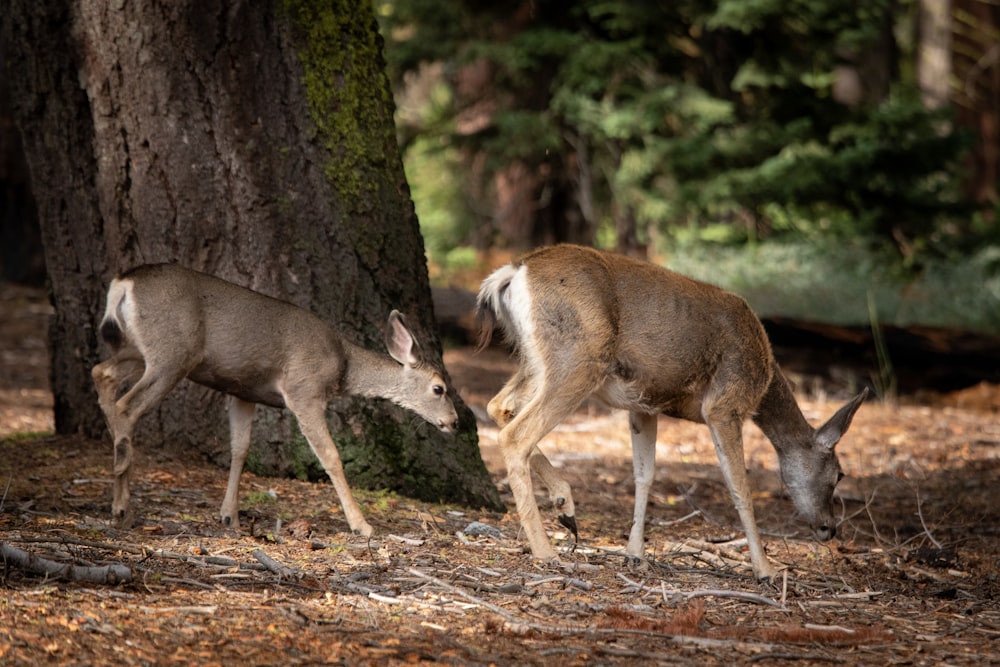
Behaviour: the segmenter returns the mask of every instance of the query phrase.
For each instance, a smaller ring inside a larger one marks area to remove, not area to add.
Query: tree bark
[[[5,72],[0,64],[0,279],[33,286],[43,286],[45,279],[44,259],[35,203],[32,196],[28,168],[19,134],[15,126],[10,104],[10,92]]]
[[[57,430],[97,436],[105,430],[88,372],[100,355],[96,332],[107,282],[118,272],[145,262],[171,261],[203,270],[312,310],[365,347],[383,350],[381,332],[388,312],[395,307],[405,312],[431,358],[440,359],[423,248],[395,140],[392,104],[372,8],[366,3],[295,0],[273,3],[232,0],[65,2],[54,0],[15,0],[2,25],[15,106],[31,167],[56,312],[51,334]],[[396,490],[415,497],[497,507],[500,502],[478,453],[474,417],[460,405],[461,431],[457,437],[444,436],[418,418],[384,402],[335,400],[329,415],[348,476],[356,485]],[[184,381],[155,413],[145,417],[137,445],[198,449],[220,464],[228,459],[228,436],[222,396]],[[250,461],[258,470],[319,471],[289,412],[260,409]]]
[[[56,579],[64,579],[68,581],[107,585],[126,583],[132,581],[132,572],[130,568],[119,563],[97,566],[76,565],[46,559],[12,546],[4,542],[0,542],[0,562],[6,567],[12,566],[33,573]]]

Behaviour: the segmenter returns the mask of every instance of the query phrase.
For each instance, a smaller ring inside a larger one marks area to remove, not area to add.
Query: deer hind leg
[[[655,463],[655,451],[657,427],[657,414],[631,412],[629,418],[633,458],[633,466],[635,486],[635,499],[633,521],[626,552],[630,556],[638,559],[644,555],[644,529],[649,493],[654,479]]]
[[[374,532],[373,527],[368,523],[354,498],[346,479],[338,450],[329,433],[326,417],[326,398],[322,390],[317,390],[310,396],[285,395],[285,403],[298,420],[300,429],[330,478],[351,530],[365,537],[370,537]]]
[[[222,523],[235,529],[239,529],[238,504],[238,486],[250,445],[252,424],[256,408],[256,404],[230,396],[228,409],[230,425],[231,445],[231,458],[229,475],[224,499],[221,506],[220,515]]]
[[[741,521],[747,540],[752,567],[756,578],[763,580],[772,580],[777,576],[777,571],[764,552],[754,512],[750,487],[745,465],[742,437],[742,429],[743,419],[736,414],[719,409],[713,412],[706,411],[705,420],[710,429],[724,479]]]
[[[521,408],[521,402],[524,397],[533,395],[535,391],[534,380],[531,375],[525,372],[522,367],[518,369],[516,373],[487,405],[487,412],[501,428],[507,425],[519,412]]]

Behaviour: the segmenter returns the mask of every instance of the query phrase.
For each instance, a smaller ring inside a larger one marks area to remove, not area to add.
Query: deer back
[[[344,355],[343,342],[331,327],[308,311],[209,275],[173,265],[159,264],[138,267],[115,280],[109,290],[108,314],[105,319],[115,322],[122,332],[123,343],[135,346],[148,365],[182,369],[185,376],[196,382],[249,401],[275,406],[284,405],[277,385],[282,374],[300,369],[332,382],[343,370]]]
[[[541,249],[525,256],[519,263],[500,269],[484,282],[479,301],[488,329],[493,317],[509,338],[513,338],[521,352],[541,368],[568,367],[588,362],[605,366],[604,381],[594,392],[613,407],[644,412],[655,412],[702,421],[701,407],[708,392],[718,392],[716,399],[731,402],[735,411],[745,417],[752,412],[770,381],[773,359],[770,346],[760,321],[741,297],[643,261],[579,246],[561,245]]]

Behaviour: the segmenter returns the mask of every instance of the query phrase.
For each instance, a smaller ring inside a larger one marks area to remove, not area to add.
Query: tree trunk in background
[[[879,39],[873,41],[860,48],[846,48],[837,53],[842,61],[834,70],[833,99],[840,103],[852,107],[874,107],[889,97],[892,82],[898,79],[897,48],[894,32],[893,14],[887,11],[877,15],[879,24]]]
[[[952,79],[956,84],[953,89],[953,100],[956,106],[956,123],[977,132],[978,140],[973,147],[969,192],[975,201],[996,203],[999,199],[997,187],[1000,176],[1000,43],[996,38],[1000,25],[1000,6],[981,0],[954,0],[952,14],[953,26]]]
[[[920,0],[919,5],[916,73],[918,85],[925,105],[932,110],[945,106],[950,101],[951,51],[952,41],[951,0]]]
[[[3,20],[6,60],[37,197],[56,314],[51,330],[57,430],[97,436],[105,430],[88,372],[100,356],[96,334],[106,283],[120,271],[144,262],[172,261],[203,270],[310,309],[339,328],[348,339],[384,352],[380,331],[393,306],[405,312],[430,356],[440,358],[422,244],[395,140],[391,100],[372,8],[367,3],[290,0],[278,4],[245,0],[102,2],[43,0],[15,0]],[[381,401],[345,399],[332,404],[331,421],[349,479],[361,486],[392,489],[414,497],[497,507],[500,502],[479,455],[473,415],[462,405],[459,437],[444,436],[414,415]],[[228,459],[228,432],[222,396],[184,381],[154,414],[148,415],[138,436],[138,446],[196,447],[220,464]],[[304,471],[305,443],[288,412],[259,408],[251,460],[258,469]]]

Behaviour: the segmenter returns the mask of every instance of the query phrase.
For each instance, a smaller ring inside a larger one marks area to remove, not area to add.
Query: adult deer
[[[397,310],[389,314],[386,342],[390,358],[350,343],[330,326],[304,309],[205,274],[173,265],[142,265],[111,281],[100,333],[116,352],[112,357],[94,367],[92,374],[114,442],[114,480],[112,514],[118,521],[126,521],[135,426],[140,417],[159,403],[183,377],[230,395],[231,462],[227,488],[220,512],[223,523],[238,527],[237,493],[239,480],[247,454],[256,404],[287,408],[296,416],[301,431],[329,475],[352,530],[368,537],[374,532],[351,495],[336,446],[329,433],[324,411],[330,398],[342,395],[380,396],[414,411],[445,432],[456,430],[458,418],[440,369],[424,363],[416,340]]]
[[[821,540],[832,538],[837,527],[831,509],[833,491],[842,474],[834,448],[869,392],[865,389],[818,429],[812,428],[799,410],[789,386],[776,363],[762,325],[742,297],[642,261],[584,247],[562,245],[540,249],[496,270],[483,281],[478,297],[484,347],[498,326],[515,345],[521,362],[514,376],[488,405],[488,412],[501,427],[499,440],[521,524],[535,558],[556,559],[556,554],[543,529],[532,487],[531,470],[538,474],[554,504],[562,510],[559,521],[577,534],[572,492],[536,444],[590,395],[630,413],[636,498],[627,554],[637,558],[643,556],[645,514],[653,474],[658,414],[705,423],[710,430],[723,475],[745,531],[754,574],[761,579],[772,579],[777,572],[763,550],[755,518],[744,461],[742,426],[750,416],[775,446],[784,482],[795,506]]]

